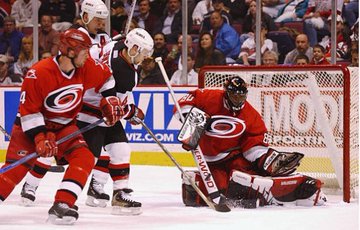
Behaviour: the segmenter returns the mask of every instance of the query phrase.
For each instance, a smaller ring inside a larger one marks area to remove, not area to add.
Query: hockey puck
[[[63,166],[59,165],[53,165],[55,166],[51,166],[49,170],[51,172],[64,172],[65,170],[65,168]]]

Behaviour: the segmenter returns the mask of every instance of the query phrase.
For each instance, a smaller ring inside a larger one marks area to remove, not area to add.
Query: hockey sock
[[[55,197],[55,202],[60,202],[65,203],[72,207],[85,186],[88,177],[94,165],[95,161],[93,154],[91,153],[89,149],[85,147],[80,148],[76,149],[68,155],[66,155],[66,159],[69,163],[69,167],[67,169],[65,173],[59,189],[57,191]]]
[[[114,183],[113,184],[113,190],[123,189],[128,187],[128,182],[130,170],[130,157],[131,151],[130,146],[128,143],[122,142],[116,142],[118,143],[114,143],[106,145],[106,149],[110,156],[109,171],[111,177]]]
[[[41,157],[36,160],[36,161],[33,168],[27,176],[26,179],[26,183],[27,183],[34,187],[38,187],[41,180],[45,175],[47,173],[51,166],[51,162],[53,158],[45,158]]]
[[[23,165],[19,165],[19,166],[2,174],[0,174],[0,200],[4,200],[8,197],[15,187],[15,186],[21,182],[21,181],[25,176],[29,169],[25,166]],[[5,163],[2,167],[5,167],[9,164]]]

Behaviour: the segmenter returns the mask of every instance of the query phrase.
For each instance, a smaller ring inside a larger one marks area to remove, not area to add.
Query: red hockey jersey
[[[189,111],[193,106],[198,108],[209,114],[211,118],[210,124],[204,134],[199,141],[199,145],[207,161],[211,162],[223,159],[229,155],[232,150],[239,149],[237,152],[242,153],[255,146],[268,146],[264,141],[264,136],[267,130],[263,121],[259,113],[246,101],[243,107],[237,115],[233,117],[233,113],[229,109],[225,107],[224,98],[224,91],[219,89],[198,89],[191,92],[178,101],[183,113]]]
[[[89,57],[82,68],[76,68],[73,72],[68,75],[64,74],[60,69],[56,58],[48,58],[37,63],[27,72],[22,85],[19,109],[21,125],[24,132],[38,128],[45,125],[48,121],[61,125],[65,125],[72,122],[82,107],[83,99],[83,95],[86,90],[92,88],[96,91],[105,91],[104,87],[109,85],[113,86],[115,84],[104,84],[110,81],[114,81],[110,70],[107,66],[97,63]]]

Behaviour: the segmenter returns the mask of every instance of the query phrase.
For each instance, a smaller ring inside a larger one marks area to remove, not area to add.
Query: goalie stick
[[[220,193],[212,176],[203,154],[200,147],[198,147],[193,150],[191,150],[193,156],[200,173],[202,179],[208,192],[208,193],[215,203],[219,204],[220,200]],[[182,122],[184,123],[185,119],[182,113],[181,114],[181,109],[177,100],[176,100],[174,92],[170,84],[170,82],[162,62],[162,58],[158,56],[155,60],[159,66],[161,72],[169,90],[177,110],[179,113],[181,121]]]
[[[57,146],[58,145],[67,141],[82,133],[83,133],[97,126],[105,121],[105,118],[102,118],[74,132],[64,137],[57,141],[56,142]],[[22,164],[31,159],[38,157],[37,153],[35,152],[32,153],[27,155],[26,156],[3,168],[0,168],[0,174],[4,173]]]
[[[186,172],[182,168],[171,154],[148,127],[143,121],[137,118],[137,122],[138,122],[142,125],[154,140],[161,148],[175,165],[188,180],[189,180],[191,185],[209,207],[219,212],[228,212],[232,210],[224,203],[222,202],[217,203],[213,202],[210,198],[206,197],[205,195],[199,188],[191,178],[191,176]]]
[[[0,124],[0,129],[3,134],[4,134],[10,141],[11,137],[1,125]]]

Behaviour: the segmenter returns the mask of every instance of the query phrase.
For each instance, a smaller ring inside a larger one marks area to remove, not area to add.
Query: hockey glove
[[[128,104],[130,105],[125,106],[125,114],[124,119],[128,120],[132,125],[138,125],[140,120],[143,121],[144,119],[144,114],[142,110],[133,104]]]
[[[102,112],[103,117],[107,120],[105,122],[108,126],[112,126],[120,119],[121,119],[124,114],[124,110],[123,110],[121,102],[119,98],[115,96],[108,96],[110,97],[102,98],[100,104],[100,108]]]
[[[268,152],[256,160],[259,168],[264,171],[267,176],[286,176],[294,172],[300,164],[300,160],[304,157],[304,154],[296,152],[279,152],[273,149],[269,148]]]
[[[51,157],[57,155],[58,151],[58,148],[56,142],[56,137],[55,133],[51,132],[47,132],[46,134],[44,133],[40,133],[36,135],[34,140],[36,147],[36,151],[40,157]]]

